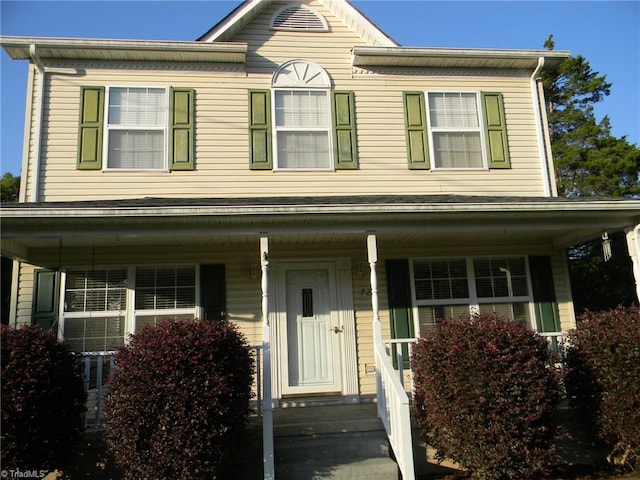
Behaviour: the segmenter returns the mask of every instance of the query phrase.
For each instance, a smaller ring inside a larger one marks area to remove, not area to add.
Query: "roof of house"
[[[273,2],[273,0],[245,0],[225,17],[197,39],[197,41],[209,42],[228,41],[254,18]],[[394,40],[375,25],[359,10],[346,0],[337,1],[333,0],[318,0],[322,5],[346,23],[371,44],[390,47],[399,45]]]
[[[129,199],[18,203],[5,203],[0,211],[0,218],[15,217],[15,212],[29,212],[29,217],[41,212],[49,216],[55,212],[65,215],[73,211],[93,215],[99,212],[105,214],[128,213],[169,215],[174,214],[186,214],[189,210],[215,213],[288,213],[323,212],[330,213],[366,211],[373,212],[445,212],[538,211],[595,211],[604,210],[623,211],[635,215],[640,221],[640,200],[621,197],[612,198],[594,197],[522,197],[500,196],[448,195],[346,195],[342,196],[280,197],[204,198],[169,198],[149,197]]]
[[[0,44],[13,59],[33,59],[45,61],[96,61],[173,62],[239,64],[245,64],[248,47],[246,43],[232,41],[235,35],[274,0],[246,0],[203,35],[195,41],[108,40],[104,39],[28,37],[0,36]],[[478,68],[535,70],[539,66],[548,70],[557,68],[560,63],[571,55],[569,51],[497,49],[406,47],[401,46],[378,28],[361,12],[347,1],[317,0],[364,39],[368,46],[355,46],[352,51],[352,65],[358,67]]]
[[[502,242],[513,244],[544,244],[560,249],[597,237],[606,231],[611,233],[640,223],[640,200],[622,198],[492,197],[452,195],[384,196],[362,196],[308,197],[186,198],[144,198],[120,200],[3,204],[0,214],[3,230],[3,254],[28,261],[46,261],[38,255],[49,256],[63,245],[67,248],[142,246],[181,246],[185,248],[222,245],[248,245],[261,232],[267,232],[276,243],[309,243],[325,245],[334,242],[360,242],[364,233],[374,230],[382,241],[398,245],[414,244],[451,245],[462,240],[476,244]]]

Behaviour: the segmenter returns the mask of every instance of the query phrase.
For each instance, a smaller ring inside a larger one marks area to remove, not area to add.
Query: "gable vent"
[[[294,30],[317,31],[328,31],[328,26],[325,19],[319,14],[307,6],[299,4],[289,4],[277,11],[272,18],[271,24],[271,28],[279,30]]]

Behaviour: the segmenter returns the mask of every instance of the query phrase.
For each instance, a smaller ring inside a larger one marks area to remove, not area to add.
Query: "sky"
[[[379,28],[402,46],[472,48],[541,49],[548,36],[553,33],[556,50],[569,50],[574,56],[582,55],[596,72],[603,73],[612,85],[612,94],[595,107],[596,118],[609,115],[613,136],[626,136],[630,143],[640,145],[640,0],[616,1],[554,1],[550,0],[520,1],[353,0],[353,4]],[[207,31],[241,2],[238,1],[204,0],[193,1],[185,0],[110,1],[82,0],[68,1],[0,0],[0,34],[16,36],[103,38],[162,40],[194,40]],[[0,54],[0,173],[20,174],[24,128],[27,70],[27,61],[13,61],[3,50]]]

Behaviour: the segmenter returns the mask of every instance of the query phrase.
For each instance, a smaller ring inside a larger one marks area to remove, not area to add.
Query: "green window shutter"
[[[510,168],[510,163],[507,136],[503,97],[501,93],[494,93],[482,92],[482,103],[485,127],[485,135],[487,147],[487,152],[490,168]]]
[[[415,338],[412,311],[412,303],[409,264],[408,259],[395,259],[385,261],[388,301],[391,324],[391,337],[395,339],[398,338]],[[407,345],[402,345],[403,368],[409,368],[409,354]],[[392,348],[394,366],[397,367],[397,348],[394,344]]]
[[[170,95],[169,165],[171,170],[194,170],[194,125],[195,121],[194,102],[195,93],[193,89],[183,88],[170,88]]]
[[[226,320],[226,301],[225,278],[225,265],[221,264],[219,265],[201,265],[200,270],[201,300],[203,312],[203,320],[209,321]]]
[[[81,87],[78,144],[77,169],[86,170],[100,170],[102,166],[103,127],[104,115],[104,107],[105,91],[104,87]]]
[[[551,261],[550,256],[531,256],[529,259],[529,266],[531,277],[536,324],[538,332],[560,332],[560,327],[559,314],[555,294]]]
[[[34,287],[32,313],[32,323],[39,326],[45,330],[51,330],[57,321],[59,300],[59,276],[57,271],[40,269],[34,272]]]
[[[334,137],[335,149],[335,169],[358,169],[358,163],[356,141],[355,116],[355,101],[353,92],[333,91],[333,98]]]
[[[428,132],[425,109],[425,98],[423,92],[404,92],[403,96],[407,146],[408,165],[410,169],[430,169],[429,161]]]
[[[271,134],[270,90],[251,90],[249,93],[249,137],[250,159],[250,169],[259,170],[271,170],[273,166],[271,145],[272,141]]]

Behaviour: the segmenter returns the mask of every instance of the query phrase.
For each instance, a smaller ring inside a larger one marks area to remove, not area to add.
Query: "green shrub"
[[[414,376],[415,416],[428,441],[436,450],[438,459],[450,458],[478,479],[530,478],[542,471],[553,458],[553,444],[557,429],[557,405],[560,397],[558,373],[552,366],[552,355],[545,340],[515,322],[486,315],[458,321],[443,321],[438,328],[421,338],[413,350],[412,365]]]
[[[613,463],[633,468],[640,468],[640,310],[638,306],[628,307],[620,306],[611,310],[600,312],[586,312],[580,317],[577,329],[569,341],[571,346],[567,355],[568,370],[567,381],[567,391],[586,425],[592,420],[592,426],[599,438],[611,446],[612,450],[609,460]]]
[[[85,397],[80,362],[66,344],[59,341],[52,332],[47,332],[36,326],[27,326],[16,329],[3,325],[1,331],[1,369],[2,447],[1,460],[3,469],[13,468],[26,469],[53,468],[64,464],[82,436],[84,428]]]
[[[234,325],[224,322],[197,321],[165,321],[154,327],[146,327],[132,337],[130,343],[119,350],[116,359],[116,371],[110,385],[112,392],[105,406],[105,438],[117,464],[125,470],[127,478],[138,479],[219,478],[232,454],[249,412],[254,365],[249,346]]]

